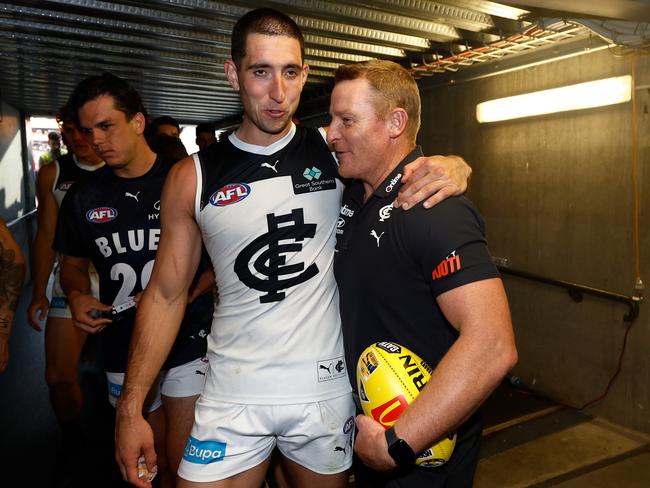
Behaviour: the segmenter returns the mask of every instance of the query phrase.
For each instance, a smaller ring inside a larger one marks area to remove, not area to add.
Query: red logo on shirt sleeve
[[[432,279],[435,280],[444,277],[457,271],[461,269],[460,256],[456,254],[456,251],[453,251],[450,255],[441,262],[433,269],[432,274]]]

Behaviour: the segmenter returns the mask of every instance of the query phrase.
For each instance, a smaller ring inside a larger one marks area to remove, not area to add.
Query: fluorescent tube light
[[[553,113],[590,108],[628,102],[631,98],[631,75],[622,76],[604,79],[509,97],[479,103],[476,108],[476,116],[479,123],[492,122]]]

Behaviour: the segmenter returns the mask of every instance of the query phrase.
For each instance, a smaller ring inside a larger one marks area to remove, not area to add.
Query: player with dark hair
[[[51,404],[61,429],[63,444],[62,454],[69,457],[80,447],[81,437],[80,419],[82,404],[82,393],[77,378],[77,365],[87,337],[86,332],[74,326],[68,302],[60,283],[60,267],[56,254],[52,248],[59,211],[63,198],[72,185],[86,179],[104,164],[82,135],[74,121],[74,115],[68,106],[64,105],[56,116],[69,152],[39,170],[36,183],[38,202],[37,222],[38,226],[33,248],[31,268],[33,285],[32,298],[28,310],[28,322],[37,332],[42,330],[40,322],[47,318],[45,333],[45,377],[49,390]],[[94,296],[98,296],[98,277],[91,267],[90,276]],[[45,294],[51,272],[54,274],[51,301]]]
[[[180,125],[176,119],[172,117],[167,115],[163,115],[156,118],[151,121],[151,128],[152,136],[163,134],[180,140],[180,131],[181,133]]]
[[[187,150],[181,140],[175,137],[162,133],[158,133],[148,138],[148,142],[152,150],[157,154],[173,161],[178,161],[188,156]]]
[[[197,125],[195,131],[196,137],[195,141],[200,150],[204,149],[217,141],[214,124],[210,123],[202,123]]]
[[[101,355],[107,376],[110,402],[115,405],[122,387],[135,314],[135,303],[149,279],[158,247],[161,191],[164,180],[174,162],[158,156],[150,149],[144,137],[146,114],[138,93],[120,78],[107,73],[83,80],[74,90],[70,103],[77,116],[80,128],[106,164],[93,178],[74,186],[63,202],[56,234],[55,248],[63,254],[61,279],[77,325],[90,333],[100,332]],[[211,293],[204,293],[188,305],[188,294],[183,297],[184,304],[179,319],[182,323],[178,336],[157,377],[154,387],[142,393],[148,398],[143,407],[154,430],[159,456],[158,462],[163,486],[172,486],[175,471],[191,426],[193,405],[202,389],[207,365],[204,360],[206,341],[213,309]],[[90,261],[94,264],[100,279],[100,301],[90,295],[87,271]]]
[[[56,160],[62,155],[61,140],[61,136],[58,132],[52,131],[48,133],[48,141],[49,149],[39,157],[39,169],[44,166],[51,163]]]
[[[243,16],[232,31],[232,59],[225,63],[225,72],[232,86],[239,91],[245,114],[243,122],[232,134],[182,162],[171,171],[163,191],[161,245],[152,278],[142,298],[129,362],[127,382],[118,409],[117,443],[118,459],[131,482],[138,486],[134,463],[143,452],[150,468],[154,459],[150,432],[145,438],[146,424],[138,413],[144,395],[176,332],[182,300],[198,262],[202,239],[212,260],[220,295],[209,343],[210,367],[204,391],[196,405],[195,421],[179,471],[178,487],[259,487],[268,468],[273,448],[277,447],[288,485],[296,487],[346,487],[352,458],[354,411],[344,358],[333,263],[336,225],[343,185],[337,174],[337,167],[321,131],[292,123],[309,68],[303,62],[302,33],[288,16],[271,9],[257,9]],[[460,185],[453,184],[446,191],[464,190],[465,177]],[[443,161],[443,166],[456,168],[456,159]]]

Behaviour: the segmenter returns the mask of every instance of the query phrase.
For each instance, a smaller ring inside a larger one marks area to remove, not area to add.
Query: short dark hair
[[[48,133],[48,140],[53,140],[60,141],[61,139],[61,135],[57,132],[52,131]]]
[[[74,114],[74,122],[79,126],[78,110],[86,103],[103,95],[113,96],[115,108],[125,114],[127,120],[129,121],[138,113],[142,113],[146,118],[147,114],[139,94],[136,90],[129,85],[127,81],[111,73],[104,73],[100,75],[87,78],[80,82],[75,88],[68,103]]]
[[[182,159],[188,155],[186,148],[180,139],[164,134],[154,134],[148,141],[148,143],[153,152],[154,152],[165,159],[175,161]]]
[[[213,135],[215,134],[216,128],[214,124],[209,122],[204,122],[206,123],[201,123],[196,126],[195,131],[197,135],[200,133],[209,133]]]
[[[301,51],[301,61],[304,61],[304,39],[301,31],[297,24],[289,17],[283,13],[274,9],[268,8],[260,8],[248,12],[238,20],[233,29],[231,39],[231,56],[234,63],[239,68],[242,60],[246,55],[246,45],[247,37],[251,34],[260,34],[272,36],[283,36],[296,39],[299,42]]]
[[[68,102],[61,107],[56,115],[56,119],[57,123],[61,126],[66,123],[75,123],[75,115]]]
[[[151,124],[155,133],[160,125],[170,125],[176,127],[180,134],[180,125],[176,119],[168,115],[164,115],[156,118],[152,120]]]

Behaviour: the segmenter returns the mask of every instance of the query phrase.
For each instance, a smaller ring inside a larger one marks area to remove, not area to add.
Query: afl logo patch
[[[118,215],[117,210],[111,207],[99,207],[94,209],[87,211],[86,216],[87,220],[93,223],[104,223],[109,222],[115,219]]]
[[[345,422],[343,430],[344,434],[346,434],[350,432],[354,426],[355,425],[354,418],[355,417],[349,417],[347,421]]]
[[[221,188],[212,194],[209,200],[210,204],[221,207],[237,203],[247,197],[251,191],[250,186],[244,183],[232,183]]]

